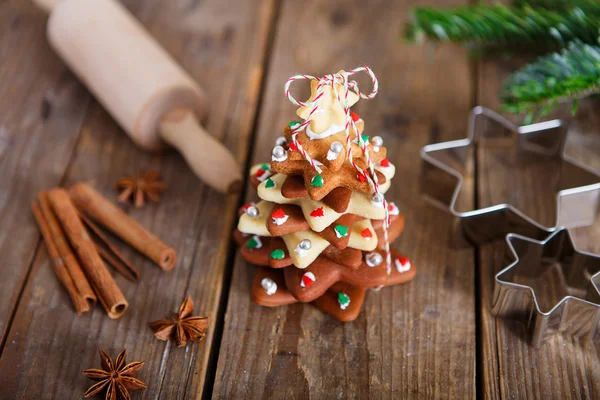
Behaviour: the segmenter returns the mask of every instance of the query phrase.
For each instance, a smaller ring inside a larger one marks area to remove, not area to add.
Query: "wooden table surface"
[[[77,399],[91,383],[80,370],[99,365],[98,350],[102,348],[114,356],[125,347],[130,360],[146,360],[139,376],[149,387],[133,394],[133,399],[220,398],[517,398],[600,398],[600,352],[596,342],[583,344],[572,338],[556,336],[539,349],[528,346],[523,322],[496,319],[489,313],[494,274],[504,266],[502,242],[478,248],[455,246],[450,215],[425,203],[419,192],[420,148],[425,144],[465,137],[468,113],[476,103],[498,108],[497,91],[506,73],[521,65],[518,59],[473,60],[460,48],[446,45],[436,49],[407,45],[400,40],[403,25],[413,5],[461,4],[461,0],[348,1],[124,0],[125,4],[209,94],[206,127],[233,151],[243,167],[269,159],[274,140],[296,110],[284,97],[283,84],[294,73],[324,74],[368,63],[376,72],[382,89],[373,101],[361,101],[355,110],[365,119],[368,133],[383,137],[397,172],[389,197],[397,202],[406,217],[406,231],[393,247],[410,256],[419,273],[412,283],[369,294],[360,316],[353,323],[340,323],[307,304],[269,309],[253,305],[248,292],[255,269],[238,256],[230,238],[239,205],[254,194],[226,198],[205,187],[188,169],[179,154],[150,155],[138,149],[51,50],[44,36],[46,16],[26,0],[0,1],[0,362],[0,399]],[[122,319],[110,320],[101,308],[77,318],[68,297],[55,277],[28,204],[40,190],[87,180],[111,199],[117,198],[112,185],[118,178],[147,168],[159,169],[170,186],[160,204],[126,211],[175,248],[180,258],[174,271],[164,272],[124,245],[124,252],[143,272],[138,285],[116,277],[131,306]],[[551,196],[544,197],[540,177],[516,189],[510,176],[498,173],[503,163],[480,153],[461,199],[461,208],[495,204],[509,196],[534,217],[547,220],[554,212]],[[155,339],[146,324],[176,309],[187,293],[193,297],[198,314],[210,316],[211,324],[206,340],[181,348]],[[584,104],[569,140],[569,154],[600,168],[599,120],[594,114],[598,101]],[[578,247],[600,252],[598,224],[575,232]]]

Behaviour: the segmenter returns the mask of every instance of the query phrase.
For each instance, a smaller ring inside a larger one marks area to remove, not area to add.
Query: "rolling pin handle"
[[[162,138],[168,143],[179,150],[195,174],[211,187],[223,193],[236,193],[240,191],[242,186],[242,176],[238,165],[232,153],[227,150],[224,145],[211,136],[198,122],[194,113],[188,109],[177,108],[167,113],[161,120],[159,130]]]

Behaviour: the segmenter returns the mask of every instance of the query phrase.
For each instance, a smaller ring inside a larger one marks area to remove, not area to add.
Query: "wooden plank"
[[[28,2],[10,0],[0,3],[0,93],[0,226],[0,258],[2,262],[3,277],[0,281],[0,345],[4,342],[11,318],[31,265],[40,236],[30,215],[29,202],[39,190],[59,184],[71,157],[88,104],[89,95],[73,79],[60,60],[52,53],[45,39],[45,16]]]
[[[254,162],[268,161],[275,138],[280,135],[284,124],[295,117],[295,108],[284,98],[283,85],[288,77],[296,73],[323,74],[356,67],[359,62],[371,65],[381,81],[380,93],[373,101],[361,101],[355,110],[365,118],[368,135],[381,135],[398,170],[388,198],[396,201],[407,217],[406,231],[394,247],[412,258],[418,272],[413,283],[369,294],[361,316],[353,323],[339,323],[308,304],[271,309],[255,306],[248,294],[255,270],[238,256],[235,262],[214,391],[216,398],[402,398],[413,397],[440,398],[471,398],[475,396],[474,252],[471,248],[456,249],[448,247],[452,239],[449,215],[430,206],[419,195],[419,148],[428,143],[464,137],[473,86],[465,52],[455,48],[440,48],[433,62],[424,48],[402,44],[400,38],[402,25],[413,2],[378,2],[372,3],[332,1],[283,2],[253,157]],[[472,205],[472,192],[467,186],[462,207]]]
[[[583,347],[577,339],[556,335],[537,350],[527,343],[528,337],[525,325],[522,321],[514,321],[494,318],[490,313],[493,291],[494,275],[505,266],[504,253],[504,244],[500,242],[481,247],[479,265],[480,301],[483,389],[486,398],[597,398],[600,392],[600,381],[597,374],[600,353],[595,342]],[[510,200],[529,215],[543,223],[550,225],[554,223],[555,207],[554,201],[555,189],[547,177],[557,177],[558,173],[531,169],[514,174],[507,168],[505,152],[480,152],[478,159],[479,180],[478,191],[480,206],[487,206]],[[525,62],[521,57],[508,61],[495,59],[482,62],[479,67],[479,78],[477,94],[477,103],[499,110],[498,92],[505,77]],[[600,141],[594,133],[595,125],[591,122],[590,104],[585,104],[568,139],[567,153],[598,168],[600,163],[597,151]],[[533,285],[541,302],[548,307],[560,299],[563,288],[548,275],[538,280],[519,282]],[[578,229],[575,237],[576,243],[582,250],[599,251],[599,247],[594,243],[599,234],[597,222],[593,227]],[[551,117],[569,118],[569,111],[566,107],[554,113]],[[511,117],[516,123],[518,118]]]
[[[88,180],[109,198],[117,198],[112,185],[121,176],[135,173],[141,168],[159,168],[169,186],[160,204],[129,210],[131,215],[177,250],[179,261],[174,271],[165,272],[123,245],[124,252],[143,273],[138,285],[116,278],[131,306],[121,320],[109,320],[100,307],[80,318],[76,317],[67,297],[50,271],[45,250],[38,252],[0,360],[0,397],[33,398],[78,398],[92,382],[80,374],[82,369],[99,365],[98,350],[102,348],[114,356],[123,348],[128,349],[128,360],[146,360],[139,377],[148,384],[144,398],[197,398],[202,396],[214,336],[223,311],[219,308],[232,226],[238,201],[236,197],[226,198],[207,188],[195,177],[178,154],[171,152],[160,158],[140,151],[97,103],[93,102],[82,128],[83,132],[66,178],[66,185]],[[245,162],[261,84],[268,32],[272,22],[273,1],[256,3],[214,0],[200,2],[181,1],[163,2],[128,1],[127,5],[203,87],[209,96],[206,127],[235,153],[241,164]],[[210,316],[211,324],[204,342],[181,348],[155,339],[146,324],[176,310],[187,293],[194,298],[196,314]],[[33,220],[25,211],[22,217],[32,236],[37,236]],[[27,204],[37,188],[29,196],[20,200]],[[26,268],[28,263],[20,263],[14,268]]]

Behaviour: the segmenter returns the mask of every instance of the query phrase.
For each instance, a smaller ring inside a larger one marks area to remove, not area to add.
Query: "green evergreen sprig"
[[[567,48],[560,52],[541,57],[509,76],[504,85],[501,96],[507,110],[514,113],[526,113],[528,121],[543,116],[562,103],[573,100],[572,112],[576,111],[578,99],[600,92],[600,46],[587,44],[577,41],[569,44]]]
[[[559,11],[569,10],[577,7],[582,9],[585,11],[591,11],[593,12],[598,10],[598,0],[513,0],[512,5],[516,7],[524,8],[528,7],[535,8],[539,7]]]
[[[591,3],[582,8],[576,7],[555,11],[543,7],[533,8],[529,6],[511,7],[503,5],[475,5],[443,10],[427,8],[418,8],[413,11],[412,18],[406,29],[406,39],[420,43],[426,39],[436,42],[452,42],[464,44],[489,45],[532,45],[559,48],[563,47],[570,41],[578,39],[586,43],[595,44],[600,31],[600,3]],[[536,0],[547,3],[553,0]],[[567,0],[556,2],[564,4]]]

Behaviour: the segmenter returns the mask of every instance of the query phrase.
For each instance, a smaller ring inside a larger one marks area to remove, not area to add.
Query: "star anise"
[[[208,317],[198,316],[191,316],[193,309],[193,302],[189,294],[180,307],[178,313],[173,313],[171,319],[164,319],[149,323],[150,328],[152,329],[156,338],[165,341],[173,337],[178,347],[185,346],[187,340],[202,340],[205,336],[205,332],[209,324]]]
[[[121,351],[114,362],[109,355],[100,349],[101,363],[102,369],[87,369],[82,372],[86,377],[98,382],[93,385],[85,392],[84,397],[91,397],[106,388],[106,400],[130,400],[129,390],[145,389],[147,385],[133,376],[142,368],[144,361],[138,361],[126,364],[126,350]]]
[[[130,176],[119,179],[115,184],[115,188],[121,191],[118,197],[118,201],[126,203],[132,198],[135,206],[138,208],[144,206],[146,198],[154,202],[158,203],[160,199],[160,193],[164,192],[167,187],[165,183],[161,181],[161,176],[159,171],[140,171],[137,178],[132,177]]]

